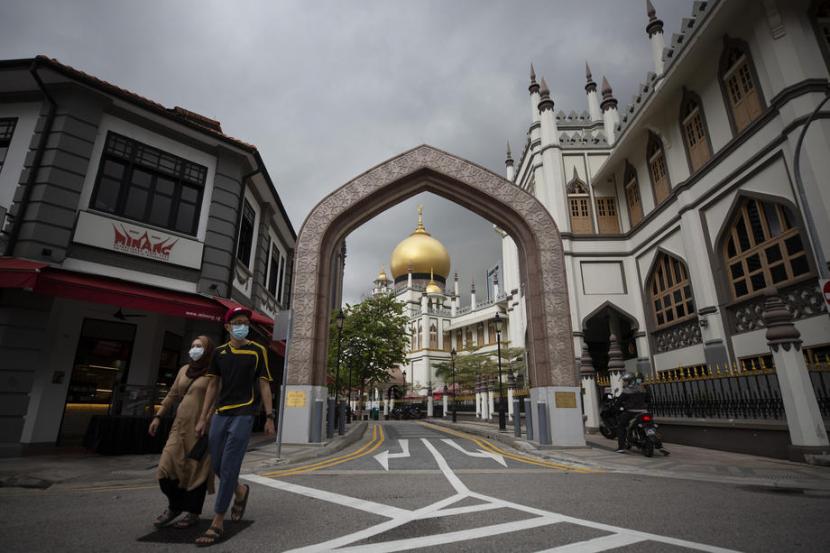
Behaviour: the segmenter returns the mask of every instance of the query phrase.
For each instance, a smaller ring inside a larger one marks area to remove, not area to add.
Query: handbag
[[[187,455],[187,458],[199,461],[204,457],[208,449],[209,442],[208,441],[208,434],[203,434],[197,441]]]

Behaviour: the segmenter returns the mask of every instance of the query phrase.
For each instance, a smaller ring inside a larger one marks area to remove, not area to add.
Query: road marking
[[[467,451],[461,446],[451,439],[442,439],[443,442],[451,446],[457,450],[470,457],[481,458],[490,458],[507,468],[507,464],[505,461],[503,456],[499,454],[485,451],[480,449],[476,452]]]
[[[434,457],[444,475],[459,495],[460,494],[469,494],[470,490],[463,483],[453,472],[444,458],[429,442],[427,439],[423,438],[421,440]]]
[[[388,459],[393,458],[405,458],[410,457],[409,444],[409,439],[399,439],[398,441],[402,451],[399,453],[390,454],[387,449],[379,454],[374,456],[374,459],[378,461],[384,469],[385,471],[389,472],[389,464]]]
[[[565,545],[541,551],[537,553],[597,553],[645,541],[641,538],[623,534],[612,534],[597,538]]]
[[[483,449],[502,455],[503,457],[527,464],[566,471],[580,473],[596,473],[601,471],[559,463],[531,457],[514,453],[501,449],[490,442],[479,438],[473,435],[429,423],[419,422],[418,424],[434,429],[441,432],[463,438],[471,441]]]
[[[380,447],[384,441],[384,437],[383,430],[381,425],[375,424],[372,430],[372,436],[371,440],[359,449],[351,453],[310,464],[287,469],[262,473],[261,476],[272,477],[281,477],[297,475],[315,471],[331,467],[362,457],[371,453]]]
[[[483,503],[483,504],[440,510],[421,517],[419,518],[431,518],[458,515],[504,508],[502,506],[492,503]]]

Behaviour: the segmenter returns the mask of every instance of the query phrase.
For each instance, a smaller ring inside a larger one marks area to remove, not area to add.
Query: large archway
[[[294,282],[292,297],[293,320],[288,359],[288,393],[284,434],[286,442],[306,442],[320,434],[319,404],[326,398],[326,374],[328,329],[337,247],[350,232],[376,215],[411,196],[426,191],[444,197],[495,223],[512,237],[518,247],[521,279],[525,286],[528,333],[527,349],[534,415],[544,411],[548,420],[549,437],[555,445],[584,445],[579,388],[573,366],[574,355],[563,250],[558,228],[547,210],[531,195],[499,176],[475,164],[424,144],[395,157],[358,176],[320,201],[305,220],[299,233],[295,253]],[[546,405],[538,412],[538,404]]]

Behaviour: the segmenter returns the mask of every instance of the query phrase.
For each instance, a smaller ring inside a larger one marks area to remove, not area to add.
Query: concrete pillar
[[[801,348],[800,332],[794,327],[792,315],[773,287],[766,290],[766,299],[763,320],[767,328],[766,339],[772,353],[786,415],[791,440],[790,455],[791,459],[815,463],[818,457],[830,458],[830,444]]]
[[[429,417],[433,417],[434,415],[434,405],[433,394],[431,389],[432,388],[428,389],[427,406],[427,416]]]
[[[516,387],[516,381],[515,376],[511,373],[508,377],[508,396],[507,400],[508,416],[508,420],[512,421],[514,413],[514,391]]]
[[[554,102],[551,97],[547,83],[542,79],[541,99],[539,105],[539,109],[541,121],[541,138],[542,172],[544,176],[544,184],[541,189],[538,182],[536,192],[538,198],[552,215],[561,231],[566,231],[570,229],[570,219],[567,213],[566,208],[562,153],[559,141],[559,134],[554,113]]]
[[[476,418],[482,418],[481,397],[481,384],[480,379],[477,375],[474,391],[475,389]]]
[[[514,161],[512,157],[510,146],[508,141],[507,146],[507,156],[505,161],[506,171],[506,179],[512,183],[515,176]]]
[[[596,383],[596,373],[591,356],[586,343],[583,343],[580,364],[580,373],[582,378],[583,398],[583,406],[585,418],[585,427],[587,432],[596,432],[599,428],[599,394]]]
[[[495,410],[495,386],[491,383],[488,382],[487,387],[488,412],[488,419],[491,419],[493,417]]]
[[[442,396],[442,415],[445,419],[448,415],[448,393],[446,389],[443,395]]]

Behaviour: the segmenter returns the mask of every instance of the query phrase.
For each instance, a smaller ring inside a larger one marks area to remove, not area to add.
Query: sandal
[[[168,509],[156,518],[153,524],[157,528],[161,528],[168,525],[172,521],[181,514],[181,511],[176,511]]]
[[[198,514],[191,513],[187,513],[187,514],[174,524],[173,523],[173,528],[180,529],[184,529],[189,528],[198,524],[200,518]]]
[[[231,521],[241,521],[244,515],[247,503],[250,493],[250,485],[245,485],[246,490],[244,496],[240,499],[235,499],[231,511]]]
[[[223,540],[224,529],[213,526],[211,526],[205,533],[196,540],[195,544],[200,547],[210,546]]]

